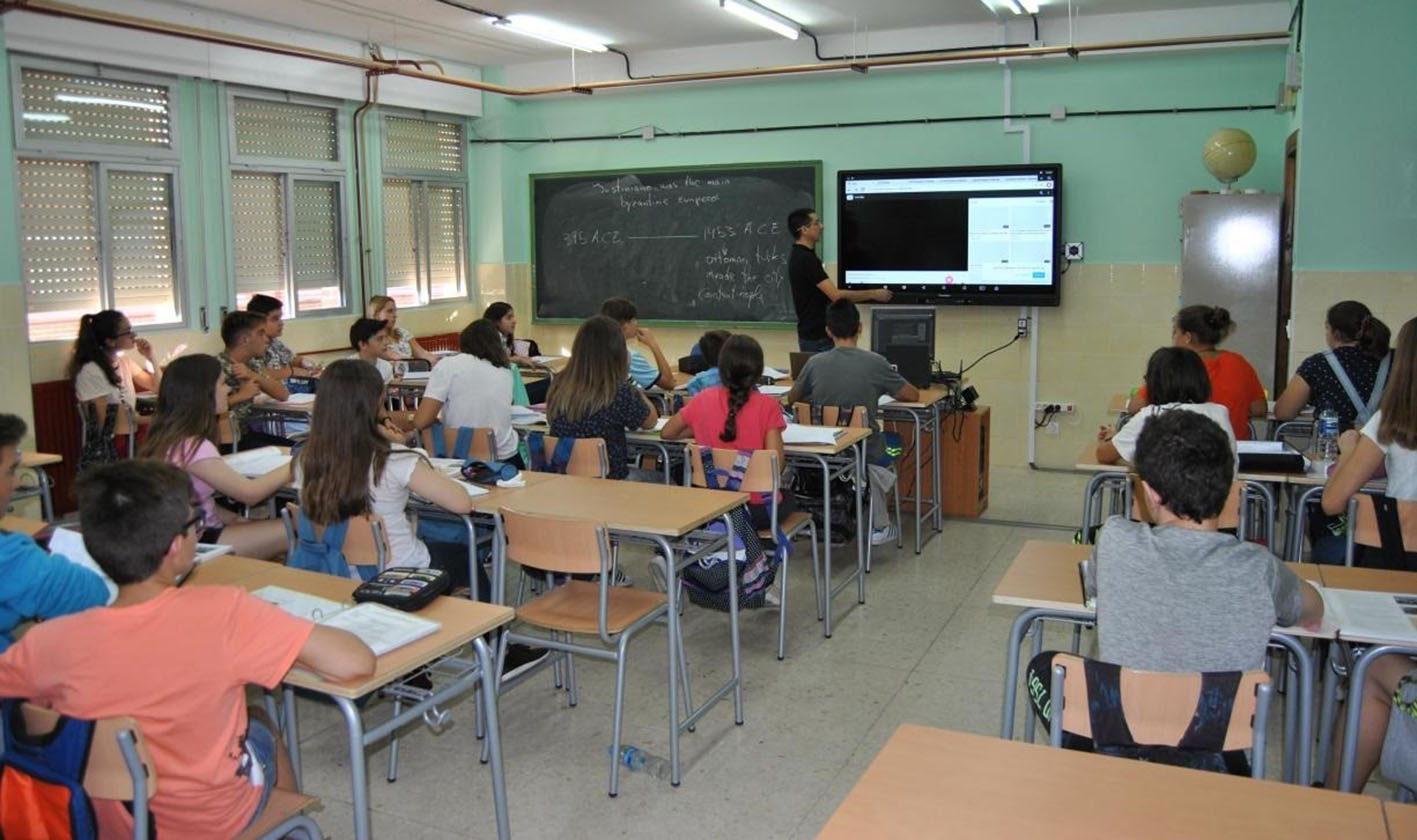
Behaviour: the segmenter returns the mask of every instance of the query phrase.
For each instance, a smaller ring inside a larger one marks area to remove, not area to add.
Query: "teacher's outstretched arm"
[[[840,290],[831,279],[824,279],[817,284],[817,288],[832,302],[842,298],[855,302],[888,302],[893,295],[889,290],[884,288],[864,290]]]

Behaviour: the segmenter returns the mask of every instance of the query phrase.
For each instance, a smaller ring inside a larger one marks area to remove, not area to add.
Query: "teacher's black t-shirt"
[[[825,329],[825,314],[829,301],[826,295],[817,287],[822,280],[828,279],[828,275],[814,250],[794,242],[788,261],[788,276],[798,321],[797,332],[800,339],[825,339],[827,335]]]

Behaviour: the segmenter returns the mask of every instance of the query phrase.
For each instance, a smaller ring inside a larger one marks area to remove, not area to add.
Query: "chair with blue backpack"
[[[493,429],[482,427],[458,427],[446,426],[441,423],[435,423],[419,433],[424,450],[434,458],[475,459],[486,461],[495,460],[495,434]]]
[[[594,478],[605,478],[608,474],[608,454],[604,438],[558,438],[539,432],[531,432],[526,438],[533,472],[546,472]]]
[[[788,594],[787,562],[791,541],[802,531],[808,531],[813,558],[812,565],[820,618],[822,599],[822,584],[819,567],[816,523],[808,511],[796,510],[783,517],[779,517],[779,506],[781,470],[776,452],[772,450],[745,451],[717,448],[690,446],[688,450],[692,484],[699,487],[747,492],[765,498],[773,527],[757,531],[759,538],[770,542],[781,564],[776,573],[782,576],[780,602],[777,606],[779,617],[777,659],[784,659]],[[751,589],[752,583],[744,573],[739,575],[740,588]],[[710,458],[706,472],[705,453]]]
[[[79,720],[33,704],[12,699],[0,702],[5,725],[5,750],[0,765],[0,801],[0,835],[19,838],[37,836],[34,827],[44,825],[49,831],[44,837],[90,840],[119,833],[141,840],[154,836],[148,804],[161,783],[151,755],[137,723],[130,717],[117,717],[91,721]],[[318,840],[324,836],[317,824],[305,812],[319,804],[317,798],[275,787],[259,817],[237,840],[272,840],[289,837]]]
[[[287,535],[287,566],[362,581],[370,580],[385,568],[389,547],[382,517],[370,513],[325,526],[315,526],[297,505],[287,504],[280,513]]]

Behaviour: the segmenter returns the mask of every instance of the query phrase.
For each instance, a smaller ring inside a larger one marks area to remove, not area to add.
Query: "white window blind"
[[[395,299],[399,306],[419,306],[422,302],[419,293],[419,269],[418,227],[416,223],[415,184],[407,179],[385,179],[383,186],[383,226],[385,281],[385,293]]]
[[[432,173],[455,175],[463,172],[464,150],[463,127],[460,123],[391,116],[385,116],[384,157],[385,171]]]
[[[107,214],[110,249],[110,270],[113,287],[112,308],[123,310],[133,325],[169,323],[178,320],[174,263],[172,176],[165,172],[127,171],[108,169],[105,207]]]
[[[465,221],[463,192],[461,188],[429,183],[426,190],[428,229],[428,273],[430,298],[436,300],[465,296],[464,270],[464,241]]]
[[[242,309],[253,294],[264,294],[286,300],[286,247],[284,193],[281,175],[277,174],[234,172],[231,179],[233,263],[237,307]]]
[[[331,181],[295,179],[293,186],[293,280],[298,309],[305,310],[340,308],[344,305],[339,241],[340,221],[337,184]]]
[[[92,164],[21,159],[16,162],[22,263],[31,340],[53,340],[73,337],[80,316],[102,309],[102,273],[95,168]]]
[[[169,95],[167,86],[79,75],[25,67],[21,71],[21,100],[22,142],[42,145],[45,140],[77,145],[133,147],[152,149],[170,149],[172,145]]]
[[[339,156],[337,113],[335,108],[239,96],[234,98],[233,114],[234,124],[234,152],[237,156],[323,162],[338,162]]]

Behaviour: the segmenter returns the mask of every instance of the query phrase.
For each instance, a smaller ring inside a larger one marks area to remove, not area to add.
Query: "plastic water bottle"
[[[621,748],[620,760],[622,765],[633,772],[645,772],[661,780],[668,779],[670,772],[669,761],[632,745],[626,745]],[[612,754],[612,748],[607,746],[607,754]]]
[[[1337,413],[1331,409],[1326,409],[1319,413],[1316,423],[1316,455],[1319,460],[1328,463],[1335,462],[1338,456],[1339,419]]]

